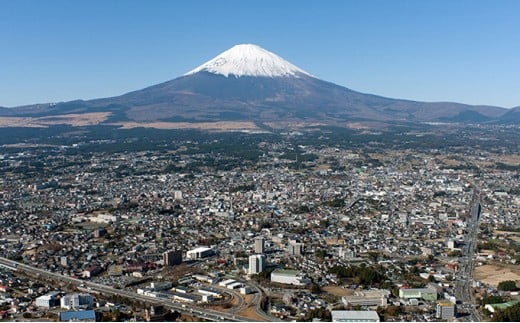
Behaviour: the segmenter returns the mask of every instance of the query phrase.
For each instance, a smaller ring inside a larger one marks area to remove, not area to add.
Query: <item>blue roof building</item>
[[[85,310],[83,311],[68,311],[60,312],[59,315],[59,321],[61,322],[80,321],[95,322],[96,320],[96,312],[93,310]]]

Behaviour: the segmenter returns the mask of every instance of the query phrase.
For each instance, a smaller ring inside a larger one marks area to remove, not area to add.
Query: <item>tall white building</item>
[[[249,268],[248,273],[251,274],[256,274],[260,273],[265,270],[266,264],[266,259],[265,255],[251,255],[249,258]]]

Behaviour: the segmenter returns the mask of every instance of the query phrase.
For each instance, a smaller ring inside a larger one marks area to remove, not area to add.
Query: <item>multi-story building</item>
[[[73,294],[68,294],[62,297],[60,301],[61,308],[72,309],[78,308],[82,306],[86,306],[84,307],[91,306],[93,303],[93,297],[89,294],[81,294],[75,293]]]
[[[59,295],[59,291],[53,291],[46,294],[36,298],[35,305],[40,307],[49,308],[56,306],[57,306],[61,303],[57,297]]]
[[[251,274],[256,274],[260,273],[265,270],[266,263],[266,259],[265,255],[251,255],[249,258],[249,268],[248,273]]]
[[[301,243],[290,243],[288,246],[288,251],[289,255],[295,256],[299,256],[303,254],[303,244]]]
[[[259,237],[255,239],[254,246],[254,252],[257,254],[262,254],[265,252],[265,248],[264,239],[261,237]]]
[[[456,315],[456,309],[455,304],[447,300],[442,300],[437,303],[436,310],[436,317],[440,319],[450,320],[454,318]]]
[[[168,266],[180,265],[182,262],[182,251],[180,250],[170,250],[172,251],[167,251],[163,253],[163,266],[167,267]]]

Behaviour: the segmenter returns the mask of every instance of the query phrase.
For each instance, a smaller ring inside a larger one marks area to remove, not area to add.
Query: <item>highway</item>
[[[456,287],[455,294],[456,298],[462,302],[461,307],[464,311],[469,313],[469,317],[465,317],[468,321],[477,322],[482,320],[475,306],[471,289],[473,280],[473,275],[477,245],[478,230],[481,211],[481,206],[480,202],[481,198],[479,189],[475,188],[470,209],[470,216],[467,222],[467,232],[464,239],[464,246],[462,250],[462,254],[459,260],[459,269],[456,276]]]
[[[172,300],[141,295],[134,292],[121,289],[117,289],[104,285],[66,276],[48,271],[4,258],[0,256],[0,264],[3,266],[19,272],[22,272],[29,276],[43,279],[60,281],[78,287],[83,284],[85,287],[89,288],[93,291],[104,295],[116,295],[139,301],[146,303],[158,305],[162,305],[166,308],[176,311],[180,313],[201,318],[205,320],[216,321],[235,321],[239,322],[243,321],[248,322],[255,320],[233,314],[221,312],[196,306],[189,304],[174,302]]]

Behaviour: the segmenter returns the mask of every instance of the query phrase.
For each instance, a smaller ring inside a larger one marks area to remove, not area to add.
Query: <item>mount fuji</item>
[[[349,121],[396,121],[419,122],[429,121],[458,122],[484,122],[498,120],[507,113],[508,109],[490,106],[474,106],[456,103],[442,102],[430,103],[390,98],[362,93],[316,78],[309,73],[278,56],[256,45],[248,44],[240,44],[228,49],[209,61],[173,80],[115,97],[85,101],[81,100],[52,104],[41,104],[0,110],[0,116],[25,116],[29,117],[71,114],[80,114],[90,112],[108,112],[111,116],[103,122],[126,121],[144,122],[167,121],[188,121],[192,122],[241,120],[262,122],[267,121],[314,121],[334,123]]]

